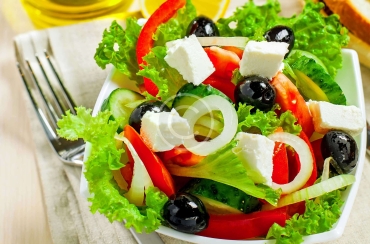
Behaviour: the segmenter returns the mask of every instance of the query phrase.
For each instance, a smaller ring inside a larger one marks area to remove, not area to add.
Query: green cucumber
[[[122,121],[117,131],[119,134],[123,130],[124,126],[128,123],[129,118],[133,110],[140,104],[145,101],[144,97],[140,94],[131,90],[124,88],[117,88],[111,92],[109,96],[103,102],[101,107],[101,111],[107,110],[111,111],[112,115],[110,119],[115,120],[119,118],[123,120]]]
[[[173,102],[173,109],[174,107],[181,117],[190,106],[197,100],[206,96],[213,95],[217,95],[227,99],[231,104],[232,102],[227,96],[217,89],[209,85],[201,84],[197,86],[191,83],[187,83],[179,90]],[[196,125],[202,126],[202,136],[209,134],[215,137],[215,135],[221,133],[223,129],[223,121],[222,114],[217,111],[213,111],[213,112],[207,115],[201,117],[196,123]]]
[[[208,211],[215,213],[248,213],[261,209],[260,201],[256,198],[247,194],[240,190],[231,186],[207,179],[193,179],[184,187],[182,191],[183,191],[196,196],[203,202]]]
[[[201,98],[211,95],[216,95],[220,96],[224,98],[232,103],[232,101],[223,93],[217,89],[212,87],[213,86],[201,84],[197,86],[191,83],[187,83],[179,89],[173,102],[173,108],[175,108],[180,115],[181,117],[189,107],[196,101]]]

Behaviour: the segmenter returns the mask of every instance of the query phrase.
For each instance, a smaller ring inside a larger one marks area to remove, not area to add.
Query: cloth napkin
[[[111,223],[103,216],[98,213],[91,214],[88,201],[80,195],[79,190],[81,168],[65,165],[57,157],[49,144],[32,106],[30,101],[25,92],[25,100],[28,104],[31,127],[35,144],[35,150],[44,198],[52,239],[55,244],[74,243],[137,243],[130,233],[122,224],[117,222]],[[29,37],[46,42],[49,38],[49,44],[65,85],[77,105],[93,108],[100,89],[112,67],[102,70],[96,65],[93,58],[97,45],[100,41],[104,29],[109,27],[111,20],[108,19],[65,27],[59,27],[28,33]],[[365,228],[359,228],[359,226],[370,226],[370,211],[367,205],[370,201],[370,196],[367,189],[370,184],[370,167],[368,159],[366,159],[363,176],[357,197],[343,237],[333,243],[367,243],[370,238]],[[364,82],[365,93],[370,94],[370,70],[362,67]],[[165,243],[178,244],[185,244],[186,242],[160,235]],[[370,104],[370,101],[366,100],[366,104]]]
[[[48,220],[52,238],[55,244],[92,243],[118,243],[127,244],[136,243],[135,239],[122,223],[117,222],[111,223],[99,213],[91,214],[87,199],[80,195],[80,186],[81,168],[63,164],[52,149],[34,110],[30,100],[25,92],[25,98],[28,108],[36,155]],[[109,27],[112,20],[109,19],[64,27],[59,27],[23,34],[22,41],[30,40],[50,46],[54,58],[58,66],[64,85],[78,106],[84,106],[92,109],[102,86],[111,68],[110,66],[105,70],[99,69],[94,60],[95,50],[102,37],[103,30]],[[162,235],[164,243],[185,243]],[[22,44],[16,41],[17,46]]]

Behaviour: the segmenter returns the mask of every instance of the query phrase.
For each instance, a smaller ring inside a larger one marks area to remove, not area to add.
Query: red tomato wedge
[[[199,232],[198,235],[216,238],[234,240],[239,240],[258,237],[265,236],[272,224],[276,223],[282,226],[285,226],[285,223],[288,217],[286,210],[286,206],[282,208],[274,209],[275,210],[261,211],[255,212],[248,214],[236,214],[214,215],[210,214],[209,224],[207,228],[203,231]]]
[[[276,102],[280,105],[283,112],[290,110],[295,117],[297,118],[298,122],[302,127],[302,129],[309,139],[314,131],[313,121],[308,108],[304,99],[294,84],[283,74],[279,72],[273,79],[270,84],[276,89]]]
[[[223,49],[234,52],[234,53],[238,55],[239,59],[241,60],[243,55],[244,50],[241,49],[237,47],[233,46],[223,46],[222,49]]]
[[[143,162],[149,174],[154,185],[157,187],[169,197],[175,194],[175,188],[173,179],[169,172],[166,168],[163,163],[158,156],[151,151],[142,140],[140,136],[132,126],[126,125],[124,129],[124,136],[129,140]]]
[[[226,79],[212,74],[212,75],[207,78],[207,79],[203,81],[203,84],[209,85],[219,90],[232,100],[234,102],[235,102],[234,95],[235,86],[231,81],[230,79]]]
[[[149,53],[153,45],[153,41],[152,36],[156,31],[159,25],[166,22],[176,14],[177,10],[185,6],[187,0],[167,0],[151,15],[143,27],[138,38],[136,51],[137,59],[139,66],[145,63],[143,57]],[[150,95],[156,96],[158,92],[158,88],[150,79],[144,78],[144,84],[145,88]]]
[[[204,48],[205,51],[213,64],[215,68],[215,72],[213,74],[217,76],[219,76],[228,80],[229,81],[231,81],[233,71],[239,67],[240,57],[239,59],[238,55],[231,51],[223,49],[219,47],[215,46],[210,46],[212,47],[208,47]]]
[[[171,163],[182,166],[192,166],[198,164],[204,157],[205,156],[196,155],[189,151],[183,146],[182,145],[177,147],[176,147],[168,151],[158,153],[159,157],[163,160],[164,163]]]
[[[293,150],[289,149],[287,151],[289,163],[289,175],[290,181],[293,180],[300,170],[300,164],[299,155]],[[317,167],[313,149],[311,144],[307,137],[303,131],[302,130],[299,136],[299,137],[304,140],[307,144],[311,152],[313,159],[313,168],[312,173],[310,177],[306,183],[302,188],[305,188],[309,186],[313,185],[317,178]]]

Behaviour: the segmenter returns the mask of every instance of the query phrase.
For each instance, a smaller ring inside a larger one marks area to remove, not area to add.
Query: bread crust
[[[327,7],[334,13],[340,15],[340,22],[352,33],[362,40],[370,45],[370,16],[366,17],[364,13],[352,3],[357,0],[323,0]],[[369,4],[370,6],[370,2],[366,2]]]

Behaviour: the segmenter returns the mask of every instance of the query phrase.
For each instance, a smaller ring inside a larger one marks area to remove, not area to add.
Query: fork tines
[[[81,157],[83,154],[84,148],[84,144],[82,140],[71,142],[59,137],[56,132],[58,119],[68,110],[75,115],[75,105],[63,83],[54,65],[51,57],[46,50],[43,53],[35,54],[35,56],[21,62],[18,60],[17,66],[30,98],[39,118],[50,141],[54,149],[65,163],[81,165],[82,164]]]

